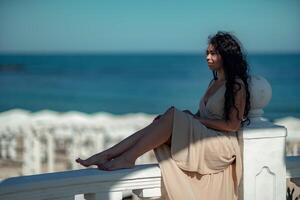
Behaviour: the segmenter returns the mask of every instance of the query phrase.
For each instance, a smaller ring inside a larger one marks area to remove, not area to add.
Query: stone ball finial
[[[250,79],[249,85],[250,95],[250,105],[249,118],[261,117],[264,112],[263,113],[263,108],[270,102],[272,95],[272,90],[271,86],[267,80],[261,76],[257,75],[252,75]]]

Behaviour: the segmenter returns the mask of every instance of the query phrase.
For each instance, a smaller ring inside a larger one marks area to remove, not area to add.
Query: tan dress
[[[242,174],[242,164],[241,155],[236,132],[223,132],[211,129],[206,127],[190,115],[175,108],[173,124],[173,130],[171,143],[171,147],[165,144],[155,149],[154,150],[157,159],[161,170],[163,183],[163,195],[166,199],[177,200],[234,200],[238,199],[238,188]],[[224,84],[211,96],[205,106],[202,98],[199,105],[200,116],[205,118],[216,119],[222,119],[223,111],[225,88]]]

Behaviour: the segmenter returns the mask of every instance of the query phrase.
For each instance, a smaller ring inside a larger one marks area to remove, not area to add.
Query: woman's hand
[[[202,122],[203,117],[202,119],[200,116],[194,115],[194,119],[198,120],[198,121]]]

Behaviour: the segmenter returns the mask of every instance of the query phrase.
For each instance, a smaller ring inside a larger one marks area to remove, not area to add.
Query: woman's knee
[[[174,113],[176,108],[174,106],[170,106],[172,107],[168,108],[164,115],[165,116],[169,116],[173,117]]]
[[[175,107],[173,106],[172,106],[167,109],[167,113],[169,111],[174,111],[175,109]]]

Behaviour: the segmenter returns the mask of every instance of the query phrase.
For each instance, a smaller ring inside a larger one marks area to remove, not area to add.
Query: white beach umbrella
[[[30,120],[31,113],[29,111],[18,109],[15,109],[4,112],[3,111],[0,115],[0,132],[3,134],[8,134],[7,130],[9,129],[11,131],[15,132],[19,132],[19,127],[22,126],[27,125]]]
[[[34,113],[33,112],[31,117],[32,123],[39,125],[44,125],[46,126],[50,124],[55,124],[57,121],[59,117],[59,113],[54,111],[48,110],[41,110],[43,111],[39,111]]]
[[[0,113],[0,124],[15,123],[26,120],[28,119],[31,113],[28,111],[20,109],[14,109]]]
[[[91,117],[89,115],[79,112],[75,111],[72,111],[65,113],[61,116],[60,123],[64,123],[69,125],[73,127],[88,126],[90,123],[91,125]]]

